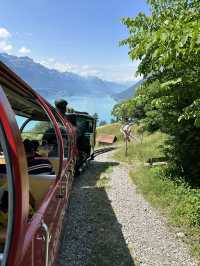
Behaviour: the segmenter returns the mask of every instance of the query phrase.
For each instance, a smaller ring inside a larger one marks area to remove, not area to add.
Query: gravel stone
[[[129,165],[115,162],[110,159],[112,152],[98,156],[96,161],[92,162],[89,169],[80,176],[75,182],[71,195],[69,207],[65,217],[62,239],[60,247],[59,266],[75,265],[86,266],[94,265],[103,266],[127,266],[131,265],[152,266],[196,266],[199,264],[189,254],[187,246],[182,242],[181,237],[177,238],[177,234],[174,229],[168,226],[164,217],[149,204],[137,190],[135,186],[130,179],[128,174],[130,169]],[[109,174],[109,189],[103,188],[97,188],[95,185],[100,176],[109,166],[113,166],[113,171]]]

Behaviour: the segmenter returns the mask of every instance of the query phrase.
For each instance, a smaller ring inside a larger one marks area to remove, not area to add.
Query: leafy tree
[[[147,0],[151,7],[151,15],[148,16],[143,13],[139,13],[135,18],[124,18],[123,22],[129,31],[129,37],[120,44],[129,46],[129,55],[132,60],[141,60],[138,69],[138,74],[143,75],[145,82],[138,91],[136,100],[132,99],[128,102],[122,104],[120,113],[119,106],[115,106],[113,112],[121,118],[126,112],[123,108],[124,105],[129,116],[131,112],[129,104],[131,103],[133,112],[135,108],[135,102],[137,102],[139,97],[140,101],[144,106],[146,124],[159,128],[164,132],[168,133],[170,138],[167,144],[166,154],[171,162],[171,166],[176,174],[181,174],[191,183],[198,185],[200,184],[200,124],[200,22],[200,0]]]
[[[112,118],[111,117],[110,123],[112,124],[118,122],[116,119]]]
[[[104,120],[102,120],[99,122],[99,126],[102,126],[107,124],[108,123]]]
[[[75,109],[71,107],[72,108],[68,107],[67,109],[67,113],[72,113],[76,112]]]
[[[96,125],[98,123],[99,119],[99,117],[97,113],[94,113],[93,116],[96,121]]]
[[[145,116],[144,107],[144,105],[139,96],[138,97],[123,101],[123,102],[117,104],[113,107],[112,114],[118,121],[125,121],[128,119],[130,122],[133,121],[141,119]]]

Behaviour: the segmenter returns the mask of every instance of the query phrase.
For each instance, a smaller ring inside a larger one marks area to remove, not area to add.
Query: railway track
[[[94,158],[99,155],[105,153],[116,149],[118,147],[105,147],[103,148],[102,148],[95,150],[92,156]]]
[[[117,149],[117,147],[113,147],[114,146],[110,147],[106,147],[95,150],[93,154],[91,154],[91,156],[85,160],[84,160],[82,164],[79,168],[78,170],[78,174],[79,174],[89,167],[89,162],[93,160],[94,160],[94,158],[104,153]]]

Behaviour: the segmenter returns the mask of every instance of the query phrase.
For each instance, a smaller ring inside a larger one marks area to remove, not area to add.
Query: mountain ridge
[[[22,57],[18,57],[13,55],[9,55],[5,53],[0,53],[0,60],[4,63],[31,86],[43,96],[48,98],[53,97],[82,96],[92,95],[96,96],[100,96],[107,95],[111,96],[116,93],[119,93],[127,89],[127,86],[125,85],[110,81],[103,80],[99,78],[94,76],[84,77],[74,73],[70,72],[60,72],[57,70],[48,68],[39,63],[35,62],[32,58],[26,56]]]
[[[119,102],[120,101],[126,100],[134,97],[135,93],[137,89],[143,82],[143,80],[140,80],[133,85],[127,89],[126,89],[123,91],[112,95],[113,99]]]

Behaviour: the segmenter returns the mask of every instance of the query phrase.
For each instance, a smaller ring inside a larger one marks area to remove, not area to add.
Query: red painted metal
[[[58,174],[55,181],[44,198],[39,209],[38,209],[30,221],[28,218],[29,210],[29,187],[26,161],[24,149],[19,130],[15,119],[15,115],[2,89],[0,89],[0,119],[6,133],[11,149],[11,156],[13,163],[13,168],[15,176],[15,188],[16,194],[15,219],[12,243],[7,266],[44,266],[44,250],[45,252],[43,237],[44,233],[41,227],[42,219],[46,223],[52,236],[50,244],[49,266],[56,265],[56,260],[59,240],[64,214],[65,206],[69,197],[68,192],[70,189],[72,179],[69,174],[73,171],[75,156],[75,139],[73,127],[58,113],[59,117],[66,129],[68,133],[70,141],[70,149],[69,158],[65,164],[63,160],[64,155],[63,146],[62,135],[60,131],[59,126],[53,113],[53,107],[48,103],[29,86],[3,64],[0,61],[0,84],[9,87],[10,90],[15,92],[20,97],[25,97],[30,99],[42,108],[49,118],[54,126],[55,131],[60,144],[60,165]],[[59,193],[65,184],[65,194],[63,197]]]
[[[2,89],[0,87],[0,119],[6,133],[10,148],[10,154],[12,162],[14,162],[12,166],[13,168],[14,178],[15,200],[15,212],[14,219],[13,238],[8,261],[8,265],[18,265],[21,257],[21,249],[18,248],[18,246],[22,247],[26,228],[29,206],[29,195],[28,193],[29,189],[27,171],[27,167],[24,150],[23,148],[19,130],[16,122],[14,114],[6,97]]]

